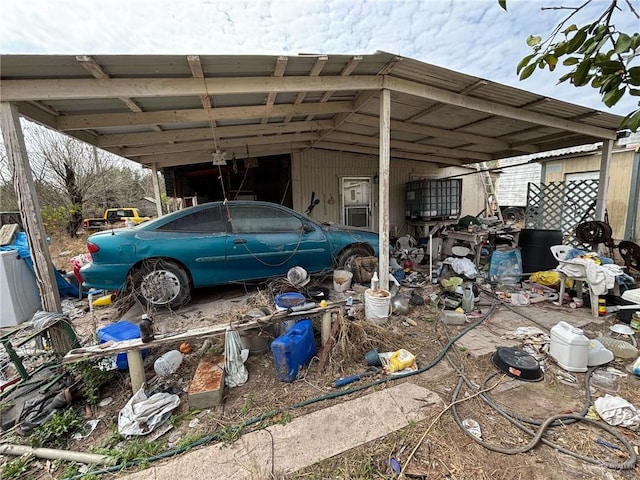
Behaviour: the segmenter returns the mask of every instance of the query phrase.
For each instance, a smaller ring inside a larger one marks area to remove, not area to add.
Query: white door
[[[343,177],[341,180],[342,184],[341,188],[342,194],[342,223],[349,226],[371,228],[371,215],[372,211],[371,198],[371,187],[372,181],[371,177]]]

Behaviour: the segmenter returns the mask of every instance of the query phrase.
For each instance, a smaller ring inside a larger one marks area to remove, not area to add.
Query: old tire
[[[359,245],[347,247],[337,258],[336,261],[336,265],[338,269],[352,271],[354,259],[360,257],[366,257],[371,256],[374,254],[369,248]]]
[[[171,261],[159,259],[145,260],[143,265],[133,275],[133,290],[136,296],[144,305],[169,308],[177,308],[187,303],[191,297],[191,287],[188,274],[181,266]]]

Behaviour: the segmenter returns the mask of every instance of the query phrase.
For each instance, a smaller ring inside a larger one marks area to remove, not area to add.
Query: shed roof
[[[444,165],[460,165],[614,139],[622,117],[547,97],[389,53],[379,52],[369,55],[308,55],[286,56],[252,55],[105,55],[83,56],[55,55],[0,55],[1,101],[16,102],[21,115],[136,162],[159,167],[209,162],[216,147],[226,153],[226,159],[283,154],[312,148],[378,155],[379,99],[382,88],[391,90],[391,157],[433,162]]]

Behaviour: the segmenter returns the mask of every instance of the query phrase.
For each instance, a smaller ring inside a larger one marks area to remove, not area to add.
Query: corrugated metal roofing
[[[553,99],[386,52],[369,55],[309,55],[287,56],[249,55],[106,55],[84,56],[54,55],[0,55],[1,101],[15,102],[21,115],[94,144],[142,164],[162,166],[209,161],[214,141],[232,156],[243,159],[250,144],[252,156],[270,155],[314,148],[377,154],[378,145],[380,89],[391,89],[391,158],[407,158],[451,165],[458,165],[598,142],[605,138],[614,138],[622,117]]]

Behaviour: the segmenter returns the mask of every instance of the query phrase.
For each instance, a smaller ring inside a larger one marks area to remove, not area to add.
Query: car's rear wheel
[[[171,308],[177,308],[185,304],[190,300],[191,294],[191,288],[188,275],[182,267],[174,262],[160,259],[146,260],[143,265],[133,273],[133,290],[138,299],[144,304],[151,306]]]
[[[367,257],[373,254],[370,250],[363,246],[359,245],[355,245],[347,248],[337,257],[336,264],[337,268],[352,271],[354,264],[354,260],[359,257]]]

